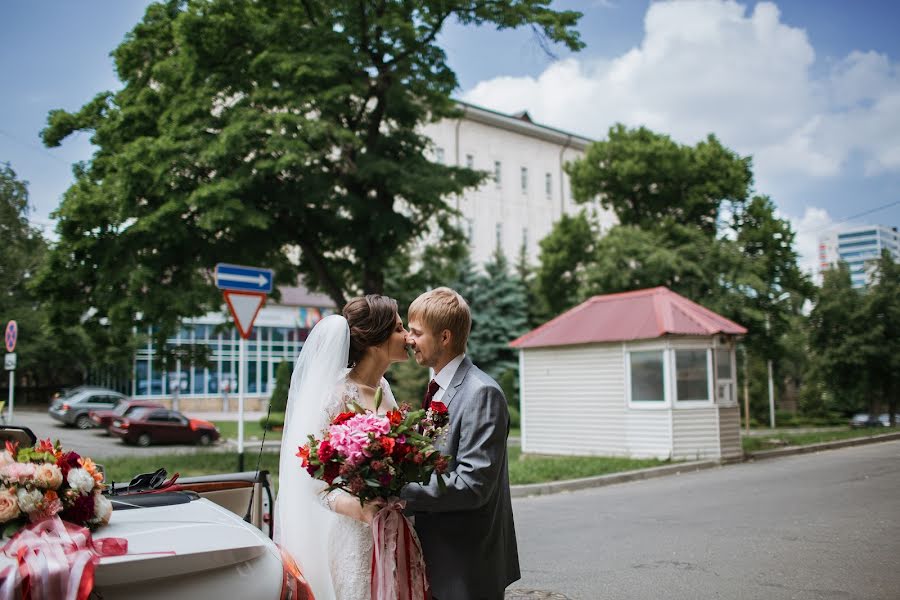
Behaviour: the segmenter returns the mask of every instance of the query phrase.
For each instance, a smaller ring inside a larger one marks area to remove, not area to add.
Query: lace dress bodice
[[[331,531],[328,548],[330,569],[334,591],[338,600],[364,600],[370,598],[371,572],[373,541],[370,526],[358,520],[336,513],[336,521]],[[339,385],[327,409],[329,421],[345,409],[348,402],[353,402],[365,408],[370,408],[362,401],[358,385],[346,376]],[[382,379],[380,384],[383,391],[383,399],[377,413],[382,414],[398,407],[386,380]],[[334,490],[331,494],[347,494],[340,490]]]

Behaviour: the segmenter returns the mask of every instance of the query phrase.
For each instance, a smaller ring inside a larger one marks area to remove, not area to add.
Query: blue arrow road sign
[[[216,287],[225,290],[235,290],[259,292],[268,294],[272,291],[273,283],[273,271],[269,269],[220,263],[215,266]]]

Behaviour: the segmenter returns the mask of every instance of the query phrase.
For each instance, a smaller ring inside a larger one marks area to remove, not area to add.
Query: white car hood
[[[128,553],[123,556],[102,558],[95,572],[96,585],[101,586],[131,583],[219,568],[252,560],[269,551],[277,553],[277,547],[263,533],[234,514],[205,499],[198,499],[185,504],[114,511],[108,526],[103,527],[94,534],[95,538],[125,538],[128,542]]]

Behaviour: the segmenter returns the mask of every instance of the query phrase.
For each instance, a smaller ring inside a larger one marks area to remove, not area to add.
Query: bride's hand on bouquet
[[[366,502],[361,510],[361,520],[370,525],[375,516],[386,504],[384,499],[380,498],[376,498]]]

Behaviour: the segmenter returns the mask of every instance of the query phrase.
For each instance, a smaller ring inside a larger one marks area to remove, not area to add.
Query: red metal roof
[[[711,311],[664,287],[646,289],[607,295],[595,296],[513,341],[510,345],[515,348],[525,348],[650,339],[668,335],[709,336],[718,334],[742,335],[748,333],[745,328]]]

